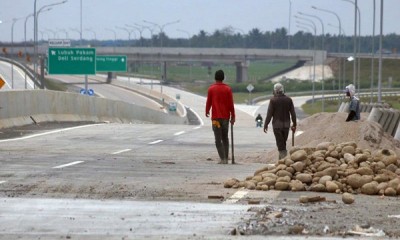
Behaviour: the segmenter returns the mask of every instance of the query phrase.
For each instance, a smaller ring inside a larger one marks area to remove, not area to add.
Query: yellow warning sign
[[[0,89],[5,85],[5,81],[0,77]]]

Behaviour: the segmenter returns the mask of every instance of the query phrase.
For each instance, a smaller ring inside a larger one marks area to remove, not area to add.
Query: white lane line
[[[74,162],[73,162],[66,164],[53,167],[55,169],[63,168],[66,167],[82,163],[85,161],[76,161]]]
[[[113,155],[122,153],[127,152],[133,150],[131,149],[126,149],[118,151],[112,153]]]
[[[8,182],[6,181],[0,181],[0,184]]]
[[[156,144],[164,141],[162,140],[158,140],[148,143],[150,145]]]
[[[193,130],[196,130],[201,128],[201,126],[196,126],[198,127],[194,127]]]
[[[223,203],[227,204],[231,204],[235,203],[241,199],[248,194],[248,191],[242,190],[238,190],[240,191],[235,192],[232,196],[223,202]]]
[[[173,135],[178,136],[185,133],[185,131],[181,131],[176,133]]]
[[[104,125],[102,124],[88,124],[90,125],[85,125],[74,127],[61,129],[47,132],[36,134],[31,135],[22,137],[20,138],[16,138],[10,139],[0,140],[0,143],[3,142],[19,141],[20,140],[28,139],[41,136],[47,135],[55,133],[63,132],[66,131],[71,130],[88,127],[100,125]]]

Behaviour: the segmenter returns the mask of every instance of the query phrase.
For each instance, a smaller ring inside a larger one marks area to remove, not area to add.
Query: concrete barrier
[[[0,129],[9,127],[26,125],[33,123],[33,118],[36,122],[71,121],[81,121],[102,122],[106,121],[124,123],[129,123],[135,121],[139,121],[163,124],[188,124],[187,116],[181,117],[174,114],[170,114],[135,105],[120,101],[111,100],[103,98],[83,95],[75,93],[69,93],[57,91],[43,90],[22,90],[18,91],[8,91],[0,92]]]
[[[367,120],[377,122],[381,125],[383,130],[387,133],[394,137],[396,139],[400,140],[400,132],[399,128],[400,116],[400,111],[394,109],[390,109],[378,107],[374,107],[369,115]]]

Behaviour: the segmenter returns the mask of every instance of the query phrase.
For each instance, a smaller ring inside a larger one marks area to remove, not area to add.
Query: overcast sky
[[[290,33],[293,34],[302,29],[297,27],[295,15],[299,12],[318,16],[324,23],[325,33],[337,34],[339,23],[334,14],[312,9],[311,6],[332,11],[338,15],[341,21],[343,30],[346,35],[354,35],[354,4],[347,2],[355,0],[69,0],[64,4],[56,6],[49,11],[40,13],[39,18],[39,31],[44,32],[44,38],[53,38],[52,31],[56,31],[56,38],[64,39],[67,35],[71,39],[79,39],[81,1],[83,16],[83,39],[94,39],[94,33],[85,29],[90,29],[95,32],[97,39],[114,39],[113,29],[119,39],[128,39],[128,32],[117,28],[135,24],[148,25],[144,20],[156,23],[160,26],[166,25],[163,31],[171,38],[186,38],[190,35],[198,34],[201,29],[210,34],[216,30],[231,26],[238,33],[248,33],[252,28],[257,28],[263,32],[270,31],[283,27],[288,29],[290,20]],[[14,24],[14,42],[24,41],[24,27],[25,17],[34,12],[34,0],[0,0],[0,20],[4,23],[0,24],[0,41],[11,42],[12,18],[22,18]],[[400,34],[399,14],[400,8],[400,0],[384,0],[384,34],[391,33]],[[373,17],[373,0],[358,0],[361,17],[361,35],[372,35]],[[27,22],[27,40],[33,39],[33,18],[29,18]],[[380,0],[376,0],[376,34],[379,34]],[[37,10],[48,4],[60,2],[62,0],[37,0]],[[314,19],[317,29],[317,34],[322,33],[320,21]],[[150,35],[150,30],[144,30],[142,34],[147,39]],[[139,31],[136,35],[132,34],[131,38],[139,38]],[[156,28],[153,33],[157,34],[160,28]],[[289,9],[293,11],[290,19],[289,15]],[[169,24],[168,23],[179,21],[179,23]],[[43,34],[39,33],[40,40]]]

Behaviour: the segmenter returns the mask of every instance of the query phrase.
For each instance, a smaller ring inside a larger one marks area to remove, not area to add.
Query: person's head
[[[355,95],[355,86],[353,84],[349,84],[351,85],[346,86],[345,93],[346,91],[346,96],[347,96],[351,97]]]
[[[280,83],[276,83],[274,86],[274,88],[273,93],[276,94],[283,94],[284,92],[284,88],[282,84]]]
[[[225,78],[223,70],[217,70],[215,73],[215,80],[218,81],[222,82]]]

